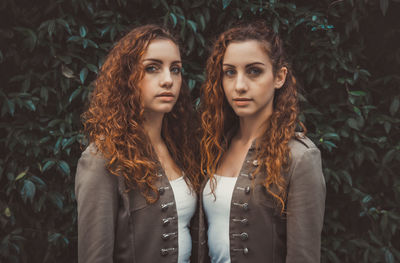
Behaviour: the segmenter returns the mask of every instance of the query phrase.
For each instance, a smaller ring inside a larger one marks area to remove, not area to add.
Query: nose
[[[237,76],[235,84],[235,91],[240,94],[241,94],[247,91],[248,89],[245,76],[243,75],[245,74],[238,73]]]
[[[161,77],[160,84],[160,86],[164,88],[168,88],[168,89],[172,87],[173,81],[170,70],[169,69],[165,69]]]

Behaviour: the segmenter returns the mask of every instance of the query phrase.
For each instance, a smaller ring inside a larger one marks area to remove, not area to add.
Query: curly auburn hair
[[[262,22],[255,22],[250,24],[236,26],[222,33],[214,44],[211,54],[207,61],[206,68],[206,80],[202,87],[201,96],[201,122],[203,133],[200,144],[201,156],[201,169],[204,177],[208,176],[212,182],[212,192],[216,182],[214,175],[223,155],[229,147],[229,142],[239,127],[239,118],[234,112],[226,99],[222,85],[223,72],[222,67],[224,55],[229,44],[233,42],[241,42],[249,40],[258,40],[271,60],[274,76],[283,67],[287,68],[286,80],[283,86],[275,91],[273,103],[273,113],[266,121],[265,125],[266,129],[257,143],[257,158],[259,165],[254,174],[262,172],[267,175],[263,183],[265,188],[274,198],[278,206],[284,211],[286,196],[286,183],[282,173],[288,169],[290,158],[290,150],[288,146],[289,141],[295,136],[295,129],[298,123],[305,131],[305,127],[298,121],[298,99],[296,81],[285,55],[282,42],[278,35],[276,34]]]
[[[170,40],[178,46],[178,42],[170,32],[158,25],[144,25],[132,30],[116,43],[108,55],[94,83],[94,89],[91,95],[88,110],[82,114],[84,130],[90,142],[95,144],[107,161],[106,167],[111,174],[124,177],[128,189],[137,188],[149,203],[153,203],[160,197],[155,184],[160,165],[154,149],[143,127],[144,117],[144,109],[142,105],[140,88],[138,86],[139,81],[144,77],[144,69],[141,60],[151,41],[157,39],[163,39]],[[191,189],[197,191],[199,184],[198,174],[199,166],[195,156],[196,145],[195,127],[189,124],[193,119],[193,112],[189,91],[186,85],[183,81],[179,97],[172,111],[164,115],[161,134],[175,162],[185,173],[185,180]]]

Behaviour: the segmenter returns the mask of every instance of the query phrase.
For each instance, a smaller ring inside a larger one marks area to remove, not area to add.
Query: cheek
[[[178,76],[176,76],[176,78],[174,82],[175,82],[175,86],[176,84],[179,88],[179,90],[182,84],[182,76],[180,75]]]
[[[229,98],[231,94],[229,93],[231,93],[230,90],[230,86],[229,81],[225,80],[223,80],[222,83],[222,89],[225,95],[225,96]]]

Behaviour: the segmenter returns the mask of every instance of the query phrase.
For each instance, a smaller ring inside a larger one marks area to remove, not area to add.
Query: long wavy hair
[[[163,39],[170,40],[178,46],[177,40],[168,30],[156,25],[145,25],[133,29],[117,42],[108,55],[94,83],[94,89],[91,95],[88,110],[82,114],[82,118],[86,135],[91,143],[94,143],[107,161],[106,167],[111,174],[124,177],[128,190],[135,188],[139,190],[149,203],[153,203],[160,197],[155,184],[160,165],[154,149],[143,127],[144,117],[144,108],[142,104],[139,82],[144,76],[144,69],[141,60],[151,41],[157,39]],[[184,179],[192,190],[197,190],[199,186],[198,171],[199,167],[195,152],[198,148],[196,143],[195,128],[190,124],[193,120],[193,110],[189,90],[183,80],[179,97],[172,111],[165,114],[162,126],[162,136],[175,162],[185,173]]]
[[[200,144],[201,156],[201,168],[204,177],[209,177],[212,183],[211,187],[213,194],[216,182],[214,175],[223,155],[229,147],[229,142],[239,127],[239,119],[227,101],[224,93],[222,84],[223,72],[222,67],[224,55],[229,44],[233,42],[242,42],[250,40],[258,40],[271,60],[274,76],[283,66],[288,69],[285,84],[279,89],[275,90],[272,115],[266,120],[265,129],[262,136],[257,143],[257,158],[259,165],[254,174],[262,173],[266,175],[263,185],[274,198],[278,207],[284,212],[286,196],[286,183],[282,173],[288,170],[290,158],[290,150],[288,146],[289,141],[294,137],[297,124],[305,128],[298,120],[298,98],[295,78],[285,55],[282,42],[278,35],[276,34],[262,22],[256,22],[249,24],[236,26],[226,31],[219,36],[214,45],[206,65],[206,78],[201,91],[201,122],[203,133]]]

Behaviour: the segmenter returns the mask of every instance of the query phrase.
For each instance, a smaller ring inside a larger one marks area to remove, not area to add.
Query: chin
[[[235,113],[238,117],[247,117],[252,115],[256,113],[253,110],[245,108],[236,108],[234,109],[233,109]]]
[[[167,107],[160,107],[159,109],[155,110],[160,113],[168,113],[172,111],[173,107],[174,106],[169,106]]]

